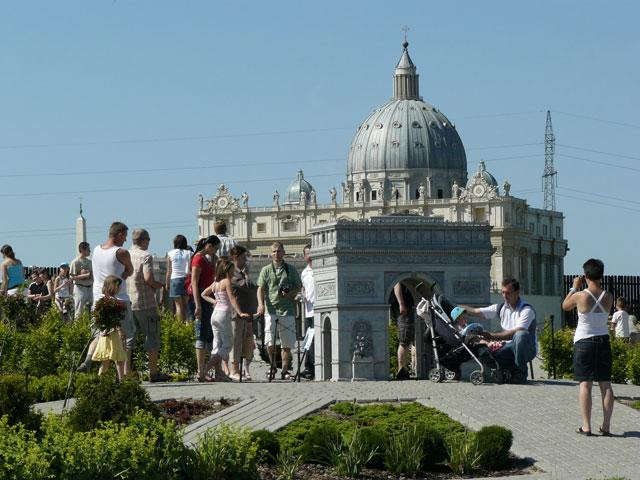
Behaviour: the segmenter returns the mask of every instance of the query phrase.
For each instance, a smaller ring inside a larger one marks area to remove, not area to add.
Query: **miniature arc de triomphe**
[[[464,222],[448,222],[416,216],[395,216],[391,215],[360,220],[340,220],[315,226],[311,229],[314,278],[316,285],[316,301],[314,311],[315,349],[315,378],[319,380],[347,381],[356,380],[389,380],[389,350],[388,345],[389,299],[396,283],[402,282],[414,296],[415,305],[420,299],[414,287],[421,282],[438,283],[443,294],[459,303],[470,304],[488,304],[490,296],[490,268],[493,249],[490,242],[490,225]],[[421,378],[426,378],[422,341],[416,342],[417,374]],[[422,339],[422,321],[416,316],[416,339]]]

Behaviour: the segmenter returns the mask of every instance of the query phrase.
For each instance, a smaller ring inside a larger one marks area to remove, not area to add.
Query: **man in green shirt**
[[[290,379],[289,368],[291,357],[291,349],[296,339],[295,320],[296,307],[294,298],[301,289],[301,279],[295,267],[284,262],[284,248],[281,242],[275,242],[271,248],[273,262],[262,268],[257,283],[258,287],[257,294],[258,305],[257,314],[265,317],[265,343],[268,347],[269,356],[273,360],[274,350],[273,340],[275,336],[275,324],[277,318],[278,328],[278,334],[282,347],[282,366],[281,379]]]

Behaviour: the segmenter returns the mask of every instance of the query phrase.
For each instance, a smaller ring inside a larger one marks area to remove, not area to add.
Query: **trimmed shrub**
[[[303,441],[301,451],[302,458],[306,462],[313,463],[330,464],[330,452],[333,445],[341,441],[341,433],[337,425],[333,423],[322,423],[313,426],[306,434]]]
[[[621,338],[617,338],[612,334],[610,339],[611,343],[612,363],[612,383],[626,383],[627,379],[631,346]]]
[[[509,466],[510,461],[509,454],[513,439],[513,435],[511,431],[501,426],[494,425],[481,428],[476,434],[476,438],[481,456],[479,461],[479,465],[486,470],[492,470],[503,469]]]
[[[27,390],[25,377],[18,375],[5,375],[0,377],[0,417],[6,416],[7,421],[9,425],[23,423],[27,428],[34,429],[38,429],[41,419],[40,415],[31,410],[32,396]]]
[[[64,398],[67,388],[69,379],[68,375],[49,375],[38,378],[36,377],[29,377],[29,389],[34,401],[37,402],[47,402],[62,399]]]
[[[631,382],[635,385],[640,385],[640,344],[637,344],[630,348],[627,367],[627,376]]]
[[[64,324],[60,312],[56,309],[51,308],[42,317],[40,323],[29,328],[28,333],[25,337],[22,365],[23,369],[31,375],[38,377],[55,374],[57,369],[57,360],[62,343],[62,330]]]
[[[50,478],[84,479],[109,480],[119,478],[148,480],[155,479],[165,480],[183,478],[182,465],[187,454],[180,433],[171,422],[156,418],[148,412],[137,410],[130,418],[127,425],[110,422],[104,422],[99,428],[86,432],[76,433],[71,429],[67,418],[50,416],[45,423],[42,447],[50,461]]]
[[[0,478],[8,480],[22,480],[26,479],[35,480],[54,478],[50,475],[49,463],[46,456],[36,441],[35,433],[26,429],[22,424],[10,425],[7,416],[0,417]]]
[[[252,439],[250,430],[231,427],[223,424],[206,432],[200,439],[196,447],[188,451],[189,459],[187,463],[186,477],[193,480],[253,480],[258,478],[257,466],[259,458],[257,443]]]
[[[195,342],[195,333],[192,325],[186,324],[177,318],[170,311],[162,309],[161,314],[161,344],[159,356],[159,368],[166,373],[185,373],[190,375],[197,370],[196,358],[193,352],[193,346]]]
[[[552,358],[555,362],[556,375],[561,378],[572,378],[573,374],[573,342],[574,330],[566,327],[554,332],[553,355],[552,352],[551,331],[548,327],[549,323],[545,321],[545,327],[539,338],[540,342],[540,351],[543,357],[542,368],[548,372],[552,372]]]
[[[260,462],[270,464],[272,465],[276,463],[280,450],[280,444],[276,434],[267,430],[261,429],[262,430],[251,431],[251,439],[257,444]]]
[[[335,413],[339,415],[346,416],[354,416],[361,407],[354,402],[338,402],[330,406],[330,410]]]
[[[81,432],[88,431],[97,427],[101,422],[112,421],[116,423],[125,423],[130,416],[138,409],[145,410],[155,415],[159,415],[157,408],[151,401],[147,392],[137,381],[127,380],[118,383],[113,375],[104,375],[99,377],[89,376],[76,383],[76,402],[69,414],[69,424],[74,431]]]
[[[299,419],[291,423],[276,433],[280,444],[281,451],[289,450],[298,455],[302,455],[302,446],[306,435],[311,429],[318,425],[333,425],[339,431],[345,430],[351,428],[351,424],[347,422],[342,422],[334,418],[323,415],[311,415]]]
[[[87,346],[91,339],[91,319],[88,312],[85,312],[71,323],[63,323],[61,330],[61,338],[60,347],[56,357],[56,368],[59,375],[68,375],[72,368],[77,366],[81,360],[81,355]]]
[[[19,331],[26,330],[27,327],[36,321],[36,305],[32,302],[26,302],[22,296],[18,295],[15,296],[3,295],[0,298],[0,323],[11,326]]]
[[[424,455],[422,467],[425,470],[433,469],[437,465],[446,461],[447,457],[447,451],[445,443],[445,433],[449,434],[451,430],[447,430],[443,427],[437,428],[429,424],[418,424],[418,431],[422,439],[423,449]],[[458,425],[456,425],[455,432],[458,432]]]

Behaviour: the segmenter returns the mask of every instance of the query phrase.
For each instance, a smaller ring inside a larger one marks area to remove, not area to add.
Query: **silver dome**
[[[311,192],[315,190],[312,185],[308,181],[304,179],[304,175],[302,170],[298,170],[297,177],[288,187],[285,194],[285,204],[300,204],[301,199],[300,196],[301,191],[306,193],[306,198],[307,203],[311,197]]]
[[[350,146],[347,169],[347,181],[361,185],[363,179],[378,184],[382,178],[401,189],[403,184],[398,182],[399,176],[406,179],[405,195],[409,198],[416,198],[414,193],[420,184],[427,185],[427,196],[440,198],[450,196],[453,182],[463,185],[467,182],[467,161],[464,147],[453,123],[440,111],[422,99],[419,94],[419,77],[408,53],[408,43],[404,42],[402,55],[394,71],[392,99],[372,112],[358,128]]]
[[[439,111],[431,105],[421,100],[397,100],[393,99],[374,111],[359,127],[350,147],[347,174],[388,170],[421,169],[436,169],[455,170],[460,175],[466,175],[467,167],[466,156],[462,142],[453,124]]]

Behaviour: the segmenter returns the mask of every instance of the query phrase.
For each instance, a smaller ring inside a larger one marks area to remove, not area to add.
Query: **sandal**
[[[586,431],[581,428],[583,427],[579,427],[575,432],[581,435],[588,436],[593,436],[592,432],[590,431]]]
[[[208,375],[206,375],[203,377],[198,376],[197,378],[197,382],[202,383],[210,383],[215,381],[214,378]]]
[[[599,429],[598,429],[601,436],[605,437],[609,437],[613,436],[611,432],[609,431],[604,431],[600,426]]]

